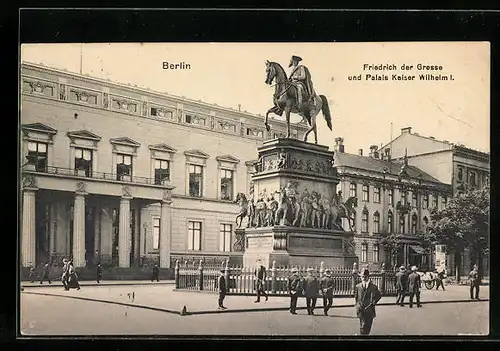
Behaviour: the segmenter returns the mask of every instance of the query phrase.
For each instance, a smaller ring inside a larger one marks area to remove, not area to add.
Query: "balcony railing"
[[[47,166],[44,170],[35,170],[31,168],[27,167],[23,167],[23,171],[27,171],[39,173],[52,174],[57,175],[70,176],[80,178],[86,178],[102,180],[118,181],[126,183],[146,184],[151,185],[165,185],[155,183],[155,179],[153,178],[134,176],[123,175],[119,177],[117,174],[92,171],[89,171],[87,176],[86,171],[60,167]]]

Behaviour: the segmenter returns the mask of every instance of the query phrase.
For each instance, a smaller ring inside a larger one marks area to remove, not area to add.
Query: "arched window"
[[[424,217],[423,219],[424,229],[426,233],[428,231],[428,227],[429,221],[427,217]]]
[[[379,233],[380,227],[380,216],[379,212],[375,212],[373,216],[373,233]]]
[[[417,230],[417,224],[418,218],[416,214],[414,214],[412,215],[411,228],[411,232],[412,234],[416,234]]]
[[[361,232],[366,233],[368,232],[368,210],[364,210],[362,213],[362,221]]]
[[[393,219],[393,215],[392,211],[389,211],[388,214],[388,233],[391,234],[392,234],[394,230]]]
[[[458,168],[458,181],[462,181],[463,179],[463,170],[462,168]]]

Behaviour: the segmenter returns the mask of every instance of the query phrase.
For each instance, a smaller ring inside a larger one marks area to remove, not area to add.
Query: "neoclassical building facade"
[[[111,266],[132,267],[154,262],[165,268],[171,267],[177,258],[227,258],[234,254],[235,234],[235,216],[239,210],[233,199],[239,191],[248,195],[251,174],[258,147],[265,140],[282,136],[286,125],[278,120],[271,120],[271,132],[264,129],[262,116],[166,94],[23,62],[21,67],[20,142],[21,182],[21,265],[25,267],[50,262],[59,262],[64,257],[72,257],[76,267],[82,267],[96,259]],[[292,137],[301,138],[308,127],[304,124],[292,125]]]
[[[335,159],[334,164],[337,169],[340,180],[338,190],[342,191],[342,196],[345,202],[349,197],[357,197],[357,206],[355,212],[354,230],[355,234],[356,254],[361,264],[377,268],[383,263],[391,267],[395,264],[414,265],[424,268],[430,268],[433,264],[433,254],[432,249],[423,247],[422,243],[417,234],[425,229],[430,220],[430,208],[443,208],[452,194],[451,186],[441,182],[424,171],[414,166],[408,164],[408,159],[392,161],[389,148],[381,154],[377,146],[371,145],[369,155],[363,155],[363,150],[358,150],[357,154],[345,153],[343,138],[339,137],[335,140]],[[398,257],[390,257],[383,243],[383,238],[393,234],[398,234],[400,246]]]

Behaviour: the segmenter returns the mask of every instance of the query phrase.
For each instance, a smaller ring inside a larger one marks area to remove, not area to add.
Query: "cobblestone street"
[[[216,310],[216,295],[204,293],[176,292],[171,285],[139,285],[135,286],[114,286],[84,287],[79,291],[66,292],[55,286],[48,287],[26,288],[21,296],[21,331],[25,335],[221,335],[355,335],[358,331],[358,321],[355,317],[351,298],[336,299],[329,316],[323,316],[321,307],[316,310],[316,316],[308,316],[304,310],[299,310],[297,316],[291,316],[287,311],[279,310],[287,307],[288,301],[286,297],[271,297],[269,301],[258,304],[253,303],[254,297],[227,296],[226,303],[229,313],[221,313]],[[424,305],[421,309],[386,305],[379,306],[371,335],[470,335],[487,334],[489,326],[489,301],[453,302],[442,302],[446,300],[453,301],[468,301],[468,287],[452,286],[445,291],[422,291]],[[489,299],[489,287],[482,287],[481,298]],[[192,315],[180,316],[179,312],[185,304]],[[384,297],[380,303],[394,302],[394,297]],[[299,308],[305,305],[304,299],[299,299]],[[257,311],[263,308],[275,310],[269,311]]]

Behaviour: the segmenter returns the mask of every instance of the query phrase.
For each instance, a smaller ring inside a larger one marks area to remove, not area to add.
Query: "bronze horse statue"
[[[298,107],[298,90],[295,84],[288,80],[286,73],[280,64],[275,62],[266,61],[266,78],[265,83],[271,85],[274,79],[276,81],[275,88],[275,92],[273,98],[274,102],[274,106],[267,111],[265,118],[265,124],[267,131],[271,131],[268,122],[268,116],[271,112],[281,117],[284,111],[285,112],[287,127],[287,133],[286,137],[290,139],[290,113],[298,114],[307,121],[310,127],[306,132],[304,136],[304,141],[307,141],[308,134],[312,131],[314,132],[315,142],[317,145],[317,131],[316,116],[321,110],[327,123],[328,128],[332,131],[332,122],[327,98],[323,95],[316,95],[314,99],[315,103],[309,102],[304,102]]]
[[[355,219],[355,213],[356,213],[355,209],[357,206],[357,198],[352,196],[345,201],[345,203],[341,204],[337,207],[338,206],[332,206],[331,208],[333,220],[334,223],[341,221],[342,218],[346,218],[348,220],[348,224],[351,232],[353,230]],[[338,209],[336,214],[335,209]]]
[[[248,201],[244,193],[238,193],[234,202],[239,204],[238,205],[240,206],[240,210],[238,215],[236,217],[236,221],[235,219],[238,228],[240,228],[242,224],[243,218],[247,216],[248,212]],[[238,221],[239,218],[239,223]]]

